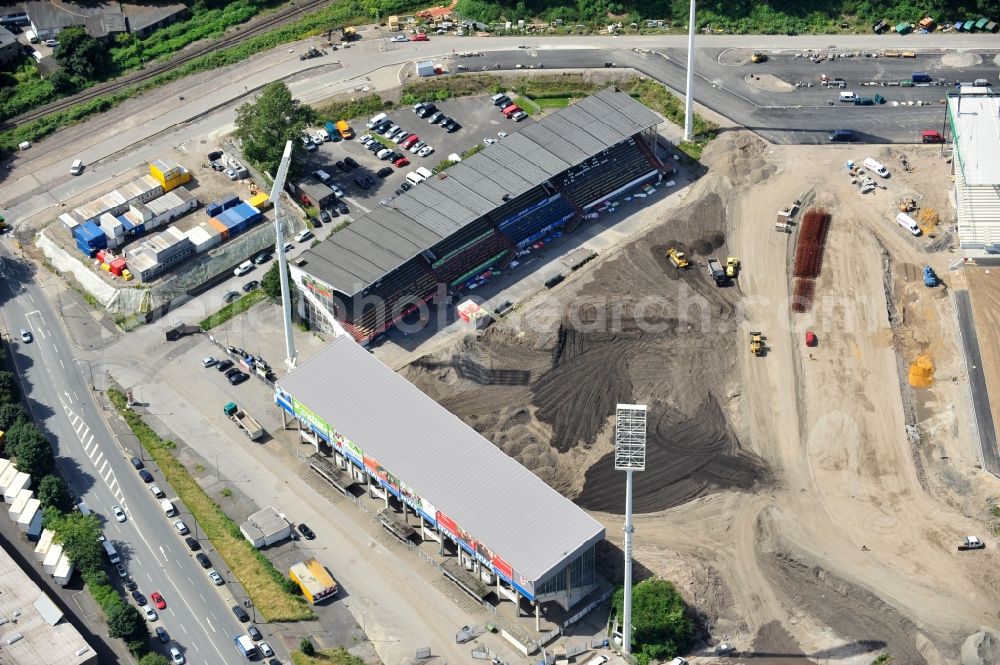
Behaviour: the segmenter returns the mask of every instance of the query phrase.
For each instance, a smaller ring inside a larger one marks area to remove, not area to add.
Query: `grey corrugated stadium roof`
[[[277,386],[304,405],[429,502],[457,522],[461,528],[507,561],[523,577],[536,583],[603,536],[604,528],[593,518],[380,361],[345,335],[334,339],[330,345],[277,382]]]
[[[389,207],[378,206],[349,227],[303,253],[305,271],[346,295],[353,295],[392,270],[502,204],[506,198],[514,198],[595,154],[661,121],[660,117],[624,92],[609,87],[529,125],[405,193],[392,199]]]

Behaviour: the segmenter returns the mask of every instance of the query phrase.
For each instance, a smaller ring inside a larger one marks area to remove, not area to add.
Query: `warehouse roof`
[[[609,87],[527,126],[392,200],[388,207],[379,206],[344,230],[303,253],[307,272],[344,294],[352,295],[402,264],[505,202],[526,192],[571,167],[641,131],[662,122],[660,117],[624,92]]]
[[[955,95],[948,98],[949,110],[959,164],[963,172],[965,182],[969,185],[1000,185],[1000,160],[995,159],[1000,150],[1000,96],[981,96]]]
[[[602,537],[605,530],[596,520],[563,496],[353,341],[349,336],[339,336],[324,349],[277,382],[277,386],[305,406],[430,503],[457,522],[461,529],[506,560],[522,577],[537,583]],[[385,417],[385,411],[372,406],[392,405],[393,418]],[[346,384],[343,377],[356,377]]]

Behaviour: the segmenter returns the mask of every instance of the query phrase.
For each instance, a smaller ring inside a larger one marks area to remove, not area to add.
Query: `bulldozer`
[[[903,197],[900,201],[899,208],[900,212],[908,213],[917,210],[917,205],[915,199],[911,197]]]
[[[768,56],[764,53],[758,52],[754,52],[751,57],[751,62],[756,64],[761,63],[768,61]]]
[[[740,258],[731,256],[726,258],[726,276],[731,279],[737,277],[740,269]]]
[[[750,338],[749,351],[756,356],[763,356],[764,351],[763,337],[761,331],[751,331],[749,334]]]
[[[678,269],[683,269],[688,268],[690,264],[684,253],[679,251],[674,248],[669,248],[667,251],[667,257],[674,266]]]

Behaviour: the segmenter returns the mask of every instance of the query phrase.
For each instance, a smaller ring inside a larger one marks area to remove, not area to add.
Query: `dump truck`
[[[336,124],[336,128],[341,137],[346,140],[350,140],[353,136],[353,131],[347,121],[343,120],[339,120]]]
[[[926,287],[932,288],[937,286],[939,282],[936,274],[932,267],[928,265],[926,265],[923,270],[923,282]]]
[[[739,272],[740,264],[739,258],[730,256],[726,260],[726,267],[725,269],[727,278],[737,278]]]
[[[752,331],[749,333],[750,339],[749,350],[753,355],[758,356],[763,355],[764,347],[762,333],[759,331]]]
[[[718,259],[713,257],[707,261],[707,270],[717,285],[722,285],[726,283],[727,279],[726,274],[721,264]]]
[[[224,413],[240,427],[251,440],[256,440],[263,436],[264,431],[261,425],[247,412],[237,406],[235,402],[229,402],[224,407]]]
[[[684,253],[679,251],[674,248],[669,248],[667,251],[667,257],[674,266],[678,269],[683,269],[688,268],[690,264]]]
[[[958,545],[958,550],[961,551],[984,549],[985,545],[978,537],[969,535],[965,537],[964,541]]]
[[[292,565],[289,570],[290,578],[298,584],[307,600],[314,604],[326,598],[336,596],[338,589],[337,582],[316,559],[312,558]]]

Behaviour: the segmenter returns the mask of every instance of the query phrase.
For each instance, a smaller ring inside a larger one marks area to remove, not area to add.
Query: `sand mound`
[[[761,138],[746,132],[728,132],[723,134],[709,145],[705,161],[713,163],[713,169],[734,185],[751,184],[767,179],[776,172],[776,168],[765,159],[764,155],[767,145]]]
[[[963,52],[961,53],[948,53],[941,56],[941,65],[945,67],[960,68],[964,68],[982,65],[983,59],[981,55],[974,53]]]
[[[745,82],[750,86],[771,92],[782,93],[790,93],[795,91],[795,86],[787,82],[772,74],[750,74],[745,77]]]
[[[933,362],[929,355],[923,354],[918,356],[909,368],[909,383],[911,387],[920,389],[930,387],[933,383],[934,367]]]

